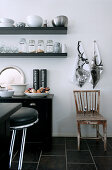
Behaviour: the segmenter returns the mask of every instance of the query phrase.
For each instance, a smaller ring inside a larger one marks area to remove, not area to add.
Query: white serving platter
[[[3,68],[0,72],[0,85],[3,87],[8,87],[6,88],[11,89],[11,86],[9,85],[14,84],[24,84],[25,82],[25,77],[23,71],[19,68],[15,66],[10,66]]]
[[[32,97],[44,97],[48,95],[50,93],[25,93],[25,95]]]

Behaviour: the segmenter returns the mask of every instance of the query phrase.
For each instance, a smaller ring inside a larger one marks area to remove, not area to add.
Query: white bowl
[[[0,23],[0,27],[14,27],[14,25],[10,23]]]
[[[27,22],[28,26],[33,27],[41,27],[43,23],[43,19],[39,16],[33,15],[29,16],[28,16],[26,20],[27,20]]]
[[[12,97],[14,94],[14,90],[1,90],[0,92],[0,96],[3,97]]]
[[[23,96],[24,94],[25,89],[26,89],[27,84],[11,84],[11,86],[14,91],[14,95],[17,96]]]
[[[14,20],[7,18],[0,18],[0,22],[3,23],[7,23],[14,24]]]
[[[25,93],[25,95],[32,97],[44,97],[48,95],[49,93],[50,92],[46,93]]]

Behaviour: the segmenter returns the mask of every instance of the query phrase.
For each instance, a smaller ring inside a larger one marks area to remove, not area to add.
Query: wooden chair
[[[98,139],[102,138],[102,139],[104,142],[104,151],[106,151],[107,131],[106,133],[107,125],[107,121],[100,113],[99,115],[100,101],[100,90],[74,90],[75,103],[76,107],[76,119],[77,123],[78,137],[77,135],[78,143],[78,150],[80,150],[80,139],[85,137],[83,137],[81,137],[81,124],[94,125],[96,128],[96,137],[88,138],[86,137],[84,138],[89,139]],[[103,137],[99,132],[99,125],[102,125],[103,127]]]

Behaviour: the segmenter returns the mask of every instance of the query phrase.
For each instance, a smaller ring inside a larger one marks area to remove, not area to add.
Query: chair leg
[[[103,124],[103,129],[104,141],[104,151],[108,150],[107,149],[107,124],[106,120]]]
[[[11,168],[12,158],[14,146],[16,133],[16,130],[13,130],[12,133],[11,141],[9,153],[9,158],[10,156],[9,163],[9,168]]]
[[[25,144],[26,134],[27,128],[24,128],[23,130],[22,139],[20,153],[19,162],[18,166],[18,170],[21,170],[22,169],[23,157]]]
[[[96,128],[96,136],[98,139],[99,135],[99,125],[97,123]]]
[[[77,122],[77,126],[78,134],[77,138],[78,142],[78,150],[80,150],[80,139],[81,135],[80,124],[81,123]]]

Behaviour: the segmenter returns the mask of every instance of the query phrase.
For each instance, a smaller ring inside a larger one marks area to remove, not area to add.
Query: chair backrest
[[[73,91],[74,93],[76,108],[77,115],[78,114],[83,113],[87,114],[85,113],[95,113],[99,114],[99,110],[100,98],[100,90],[75,90]]]

